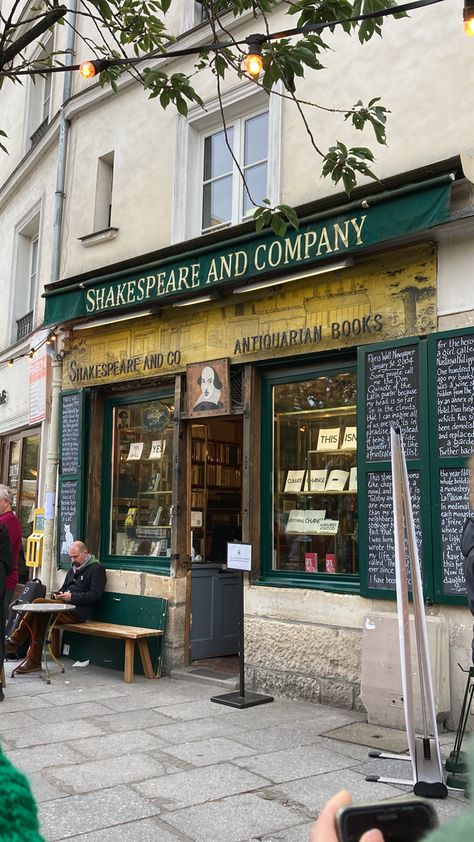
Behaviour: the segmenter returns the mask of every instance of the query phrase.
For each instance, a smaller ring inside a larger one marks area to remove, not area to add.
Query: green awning
[[[95,277],[79,283],[75,280],[71,284],[45,290],[45,324],[62,324],[76,319],[102,317],[166,303],[219,290],[225,292],[248,281],[274,277],[276,285],[281,275],[297,271],[308,273],[319,264],[356,256],[372,246],[400,238],[417,231],[424,231],[449,220],[451,176],[442,177],[371,197],[368,201],[350,203],[329,215],[319,214],[302,221],[299,231],[289,230],[284,237],[277,237],[270,231],[203,247],[191,253],[169,256],[153,265]]]

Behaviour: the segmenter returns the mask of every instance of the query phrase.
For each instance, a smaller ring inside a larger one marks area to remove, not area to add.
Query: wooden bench
[[[124,642],[124,680],[128,683],[133,681],[135,670],[135,641],[137,645],[144,676],[148,679],[161,677],[167,608],[167,600],[158,598],[129,596],[125,594],[115,594],[108,592],[95,609],[93,618],[87,621],[62,625],[53,629],[51,642],[53,654],[58,655],[60,630],[67,634],[72,633],[83,636],[91,636]],[[113,652],[110,658],[106,657],[107,652],[96,655],[96,648],[91,649],[85,642],[81,640],[77,656],[103,666],[116,666],[117,652]],[[130,624],[130,619],[147,619],[154,628]],[[148,643],[153,640],[158,644],[155,655],[155,667],[154,669]],[[109,622],[109,618],[126,620],[126,622]]]

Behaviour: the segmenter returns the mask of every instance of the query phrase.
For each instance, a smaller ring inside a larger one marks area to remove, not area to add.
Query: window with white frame
[[[40,214],[38,209],[31,216],[19,229],[17,235],[17,242],[16,265],[13,307],[13,333],[12,340],[17,341],[32,333],[37,285],[39,250],[39,234]]]
[[[206,233],[217,228],[224,228],[242,221],[252,213],[254,208],[267,198],[268,152],[268,110],[260,114],[247,118],[236,119],[232,125],[203,137],[203,151],[202,218],[201,233]]]
[[[242,85],[225,93],[222,98],[226,128],[224,129],[218,98],[205,103],[205,111],[199,107],[191,108],[187,119],[178,117],[177,124],[172,235],[172,242],[178,242],[241,223],[251,216],[256,205],[267,197],[273,205],[280,201],[281,114],[281,99],[278,95],[269,97],[263,92],[254,90],[248,85]]]
[[[30,79],[30,85],[28,115],[28,135],[29,145],[34,146],[41,138],[46,130],[50,116],[51,100],[52,74],[48,73],[43,76],[36,75]],[[53,50],[53,35],[51,34],[43,46],[34,63],[44,62],[51,54]]]
[[[95,205],[94,220],[94,231],[101,231],[111,226],[112,206],[112,198],[114,167],[114,152],[112,151],[98,159]]]

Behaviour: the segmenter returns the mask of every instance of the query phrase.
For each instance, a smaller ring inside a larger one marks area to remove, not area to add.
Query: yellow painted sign
[[[294,281],[288,284],[239,295],[228,294],[223,300],[181,309],[165,309],[161,315],[129,322],[126,328],[121,324],[78,332],[70,341],[64,365],[63,388],[123,382],[183,371],[188,363],[229,356],[231,363],[305,354],[432,332],[436,329],[436,252],[433,244],[424,244],[371,257],[351,268]]]

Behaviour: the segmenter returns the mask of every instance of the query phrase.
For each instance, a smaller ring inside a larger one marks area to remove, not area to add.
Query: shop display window
[[[111,507],[112,511],[112,526],[110,536],[110,554],[124,556],[171,558],[172,495],[173,405],[171,399],[159,399],[140,402],[121,403],[113,408],[113,450]]]
[[[273,545],[273,570],[308,574],[358,574],[358,512],[357,477],[356,374],[347,372],[276,385],[272,389],[274,434]]]

